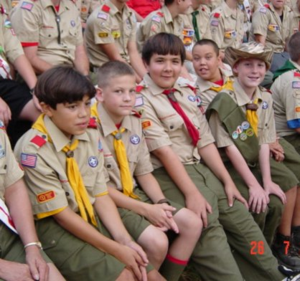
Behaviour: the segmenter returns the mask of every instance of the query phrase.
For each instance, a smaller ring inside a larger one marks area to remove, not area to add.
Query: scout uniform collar
[[[230,17],[230,16],[235,19],[236,19],[236,12],[229,7],[224,0],[221,5],[222,5],[221,8],[222,6],[222,11],[223,11],[226,18]],[[238,6],[235,8],[238,9]]]
[[[105,1],[103,6],[102,7],[106,6],[107,8],[107,13],[108,13],[112,16],[116,15],[118,13],[122,14],[127,16],[132,14],[132,13],[128,7],[126,6],[128,5],[124,5],[122,13],[121,13],[115,5],[110,1]],[[103,8],[102,9],[103,11]]]
[[[51,139],[54,146],[57,152],[61,151],[70,141],[64,134],[51,120],[48,116],[42,115],[43,117],[45,126],[47,130],[48,135]],[[83,141],[87,141],[89,140],[86,132],[80,135],[77,135],[73,137],[74,141],[76,139]]]
[[[146,84],[147,86],[148,84],[148,88],[151,88],[151,93],[155,96],[161,94],[165,89],[162,88],[156,85],[153,81],[149,75],[148,73],[146,76],[145,74],[144,80]],[[172,88],[176,89],[177,91],[177,92],[181,93],[181,90],[179,85],[178,85],[176,81]]]
[[[101,103],[98,103],[97,108],[99,110],[97,110],[101,125],[104,136],[106,137],[116,131],[116,126],[109,115],[106,110]],[[122,123],[121,127],[131,132],[132,130],[130,119],[130,117],[129,116],[125,116],[122,122]]]
[[[294,65],[296,69],[300,71],[300,65],[299,64],[295,62],[290,59],[289,58],[290,63]]]
[[[61,0],[60,4],[60,8],[58,14],[60,14],[65,10],[69,10],[71,9],[71,5],[74,5],[71,1]],[[54,6],[51,0],[42,0],[44,1],[39,1],[39,2],[43,8],[44,10],[48,8],[48,7],[52,7]]]
[[[237,80],[236,78],[233,84],[235,96],[238,106],[244,106],[250,103],[252,103],[253,100],[257,99],[260,101],[262,101],[262,96],[260,91],[258,87],[257,87],[253,96],[253,99],[251,100],[244,91],[243,89]]]
[[[198,86],[200,91],[203,92],[210,89],[212,87],[218,87],[220,86],[214,83],[203,79],[199,76],[197,76],[197,80],[196,83]],[[228,79],[232,79],[232,80],[234,79],[229,76],[232,76],[227,74],[230,72],[221,68],[219,68],[220,72],[221,72],[221,76],[224,81],[224,85]]]
[[[166,23],[168,24],[174,21],[173,20],[173,19],[169,10],[166,6],[163,6],[161,9],[161,11],[165,20]]]

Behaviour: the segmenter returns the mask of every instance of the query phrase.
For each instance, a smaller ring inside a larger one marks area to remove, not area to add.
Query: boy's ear
[[[43,113],[49,117],[52,117],[52,112],[53,110],[50,105],[43,103],[45,102],[40,102],[40,105]]]
[[[95,96],[97,100],[97,101],[102,102],[103,102],[103,90],[99,87],[97,85],[96,90],[96,96]]]

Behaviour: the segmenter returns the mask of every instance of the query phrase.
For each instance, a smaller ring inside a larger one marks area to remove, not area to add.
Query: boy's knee
[[[203,226],[202,220],[196,214],[189,210],[185,208],[184,207],[178,214],[178,220],[176,221],[179,228],[180,234],[191,233],[194,235],[200,235],[202,230]]]

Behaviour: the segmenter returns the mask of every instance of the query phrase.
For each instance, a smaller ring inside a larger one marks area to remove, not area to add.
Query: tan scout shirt
[[[81,0],[80,14],[82,22],[86,22],[90,14],[98,7],[103,4],[104,1],[102,0]]]
[[[196,37],[197,30],[196,30],[194,25],[193,24],[193,14],[191,13],[197,13],[196,17],[198,30],[198,35],[200,39],[211,39],[211,32],[209,26],[209,20],[210,12],[209,8],[205,5],[200,5],[200,7],[195,11],[190,7],[188,14],[181,15],[181,17],[183,21],[184,28],[183,33],[183,42],[186,43],[190,42],[190,44],[197,42],[197,35]]]
[[[299,31],[300,31],[300,13],[298,8],[296,4],[297,3],[295,3],[290,14],[291,20],[291,35]]]
[[[210,20],[210,26],[212,38],[217,44],[222,51],[229,46],[233,47],[238,48],[242,42],[244,35],[244,24],[247,20],[244,12],[238,7],[237,7],[236,11],[232,10],[224,1],[221,6],[217,8],[211,13]]]
[[[274,82],[271,88],[274,105],[276,127],[277,133],[281,136],[286,136],[296,134],[295,129],[300,127],[300,66],[294,62],[292,62],[297,68],[296,70],[292,70],[285,73],[279,76]]]
[[[127,129],[122,135],[122,140],[126,149],[130,170],[134,183],[135,187],[136,183],[133,177],[150,173],[153,171],[149,153],[142,130],[141,119],[132,115],[130,116],[126,116],[123,121],[121,127]],[[121,191],[123,190],[120,175],[120,171],[113,144],[114,138],[112,132],[116,131],[116,126],[102,105],[99,102],[98,107],[98,113],[101,124],[100,126],[101,142],[103,146],[105,164],[104,164],[109,176],[109,180],[108,185],[116,188]]]
[[[291,18],[290,14],[291,10],[285,4],[283,12],[283,23],[281,20],[277,13],[276,13],[272,4],[266,4],[258,10],[253,14],[251,31],[250,36],[251,40],[255,41],[254,35],[257,34],[266,37],[266,45],[273,48],[275,53],[279,53],[284,51],[286,41],[289,37],[292,31],[291,28]]]
[[[274,118],[273,103],[271,94],[264,89],[257,88],[254,95],[254,99],[258,98],[259,100],[257,112],[258,120],[258,138],[259,144],[271,143],[276,140],[275,120]],[[210,118],[209,123],[212,133],[216,140],[217,147],[221,148],[226,147],[234,143],[231,137],[231,131],[229,135],[223,127],[219,118],[218,114],[214,112]],[[245,93],[237,80],[235,80],[234,85],[234,92],[228,91],[229,96],[231,97],[238,106],[240,106],[244,113],[246,114],[246,104],[251,102],[250,98]]]
[[[37,54],[40,58],[53,65],[66,64],[72,65],[75,58],[75,52],[76,46],[81,45],[83,42],[81,26],[81,22],[79,16],[79,11],[75,4],[70,0],[61,0],[59,11],[57,14],[51,0],[26,0],[22,0],[19,4],[11,13],[11,21],[17,35],[23,46],[30,45],[30,46],[37,45],[38,49]],[[56,20],[59,19],[59,28]]]
[[[205,117],[198,106],[196,95],[189,87],[176,84],[173,86],[176,89],[175,96],[188,117],[200,133],[200,139],[196,147],[193,146],[191,138],[181,117],[172,106],[167,96],[162,93],[164,89],[157,86],[147,74],[141,84],[145,86],[141,92],[143,96],[143,105],[140,107],[145,110],[144,114],[142,116],[144,133],[148,147],[150,152],[165,146],[170,146],[179,157],[183,164],[192,164],[199,163],[201,157],[198,152],[198,149],[214,142],[214,138],[211,134],[208,124]],[[164,166],[156,157],[151,154],[151,158],[154,169]]]
[[[165,5],[162,8],[149,14],[141,23],[138,29],[137,34],[137,39],[139,50],[142,50],[144,44],[147,39],[152,36],[158,33],[162,32],[171,33],[176,35],[183,39],[182,33],[184,26],[183,20],[181,14],[173,19],[169,10]]]
[[[3,201],[4,199],[4,195],[6,187],[7,188],[19,180],[23,177],[23,172],[19,166],[18,162],[17,162],[11,149],[10,143],[8,138],[4,130],[4,126],[2,124],[2,128],[0,130],[0,197]]]
[[[8,67],[7,62],[9,62],[13,64],[14,62],[19,56],[24,54],[23,51],[22,47],[13,29],[9,20],[8,20],[6,15],[0,13],[0,21],[1,25],[0,32],[0,60],[2,63],[2,67],[4,67],[4,62]],[[1,65],[0,67],[0,73],[1,71]]]
[[[123,8],[123,12],[121,13],[114,4],[106,0],[105,4],[97,8],[90,16],[87,22],[87,26],[85,32],[85,37],[89,59],[93,66],[100,66],[109,60],[106,54],[102,52],[99,45],[104,44],[115,43],[118,48],[119,52],[123,59],[130,63],[128,51],[128,42],[132,41],[136,41],[136,19],[133,11],[126,6]]]
[[[53,143],[48,142],[46,136],[34,129],[29,130],[19,141],[15,149],[15,155],[24,168],[25,178],[29,191],[30,198],[35,215],[57,210],[69,206],[74,212],[78,212],[78,207],[73,190],[68,180],[66,168],[66,154],[61,150],[71,141],[55,125],[46,115],[44,118],[45,126]],[[76,160],[91,203],[92,205],[95,201],[95,196],[100,196],[107,193],[106,181],[103,168],[104,161],[101,149],[100,136],[98,130],[96,129],[88,129],[84,134],[73,137],[79,140],[78,146],[74,152],[74,157]],[[41,135],[47,142],[43,145],[38,145],[34,138]]]
[[[219,93],[214,90],[211,89],[211,87],[220,87],[220,85],[214,83],[209,81],[207,81],[198,76],[197,77],[197,82],[196,80],[197,90],[197,94],[200,98],[202,107],[206,110],[210,103],[215,97],[215,96]],[[220,68],[220,72],[221,72],[224,83],[229,79],[234,80],[233,75],[231,70],[225,70]]]

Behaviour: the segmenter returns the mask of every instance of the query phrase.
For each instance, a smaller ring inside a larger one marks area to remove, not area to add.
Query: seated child
[[[141,280],[146,280],[145,268],[148,263],[146,255],[140,246],[133,241],[122,223],[115,205],[108,194],[103,167],[104,162],[99,133],[94,120],[90,118],[90,101],[96,91],[93,85],[82,75],[70,67],[59,66],[49,70],[40,76],[35,91],[44,113],[38,119],[33,126],[18,142],[15,151],[16,156],[23,167],[35,218],[37,231],[46,252],[67,280]],[[148,280],[162,280],[156,270],[152,270]],[[109,237],[110,233],[114,240]]]
[[[31,207],[26,188],[22,178],[23,172],[16,161],[10,146],[9,141],[2,126],[0,130],[0,152],[1,156],[0,163],[1,174],[0,181],[0,246],[1,250],[0,259],[0,279],[9,281],[18,280],[39,280],[60,281],[64,279],[46,255],[42,251],[42,245],[39,241],[36,233],[33,220]]]
[[[240,194],[224,166],[217,150],[207,122],[193,90],[188,85],[180,85],[176,84],[185,56],[184,46],[176,35],[161,33],[150,38],[145,45],[142,54],[148,72],[140,86],[143,102],[139,108],[145,109],[145,113],[142,117],[145,137],[151,155],[154,168],[154,174],[167,198],[185,206],[200,216],[205,226],[191,258],[192,263],[203,280],[276,280],[281,280],[285,277],[277,270],[277,260],[273,257],[270,249],[261,231],[247,209],[247,204],[245,200]],[[251,254],[251,249],[258,240],[265,247],[262,255]]]
[[[165,251],[163,257],[157,250],[161,251],[161,246],[155,244],[154,238],[164,241],[165,235],[158,229],[175,231],[178,235],[170,246],[167,257],[160,271],[167,280],[178,280],[182,273],[200,235],[202,227],[200,219],[191,211],[167,200],[164,196],[157,182],[151,173],[153,170],[145,140],[142,132],[141,117],[138,112],[132,110],[136,102],[135,79],[133,70],[124,63],[116,61],[106,63],[99,69],[98,88],[97,97],[100,102],[93,107],[100,125],[101,141],[103,145],[105,165],[109,175],[109,193],[119,208],[120,214],[125,226],[131,235],[144,249],[151,264],[159,268],[165,258]],[[131,221],[129,222],[126,209],[136,212],[135,219],[130,211]],[[120,150],[118,142],[124,147],[124,155]],[[171,213],[178,209],[173,218]],[[140,221],[133,225],[132,221]],[[137,187],[137,183],[141,189]]]
[[[300,167],[300,157],[295,160],[294,153],[290,154],[292,147],[288,148],[285,144],[288,161],[278,162],[271,158],[269,144],[275,143],[276,137],[271,94],[265,89],[258,87],[269,65],[273,50],[253,42],[236,49],[231,47],[225,50],[225,54],[233,69],[236,78],[234,83],[228,84],[216,89],[211,89],[205,95],[210,95],[214,98],[208,107],[207,112],[210,126],[226,166],[241,193],[247,200],[255,219],[262,229],[269,244],[272,245],[273,253],[282,264],[294,270],[300,270],[300,260],[297,254],[293,252],[293,247],[286,247],[290,244],[291,236],[291,226],[298,226],[300,222],[297,213],[299,209],[299,199],[297,202],[297,189]],[[200,42],[194,49],[195,63],[197,69],[199,90],[200,94],[203,82],[214,85],[216,81],[222,80],[221,72],[217,68],[219,56],[214,42]],[[204,76],[200,69],[206,67],[208,72],[213,71],[210,75]],[[278,232],[274,244],[271,244],[279,224]],[[282,203],[286,203],[282,216],[280,223]],[[209,65],[206,56],[210,56]]]

